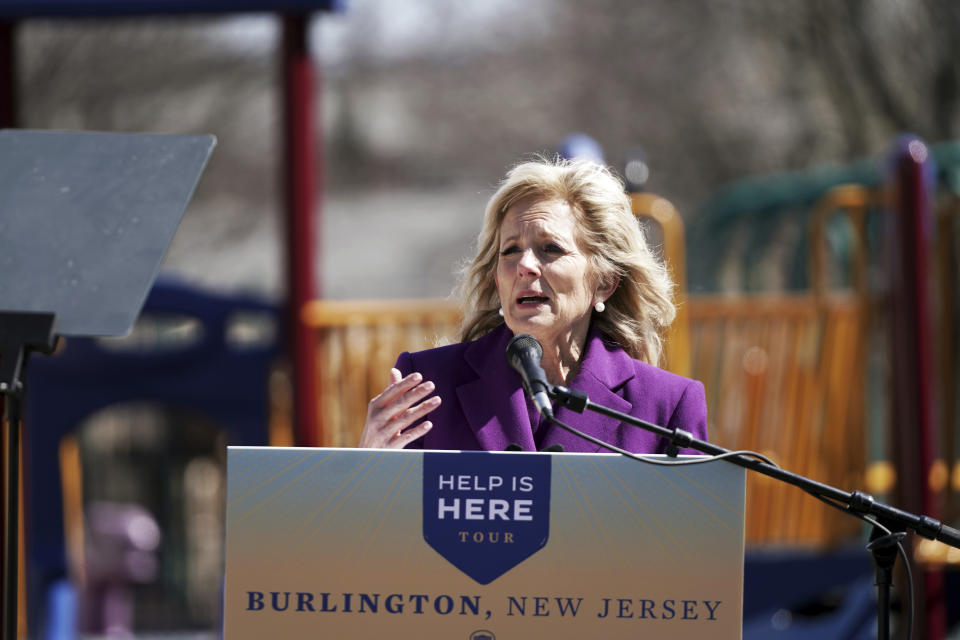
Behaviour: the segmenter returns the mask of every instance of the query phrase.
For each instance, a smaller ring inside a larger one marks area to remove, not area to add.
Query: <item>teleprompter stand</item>
[[[0,394],[2,398],[4,431],[3,454],[5,494],[3,505],[3,520],[5,524],[3,534],[2,582],[3,596],[3,638],[17,638],[17,592],[19,529],[18,523],[19,505],[19,463],[23,386],[22,375],[25,371],[28,357],[31,351],[51,352],[55,342],[53,333],[54,315],[50,313],[18,312],[0,312]]]
[[[780,468],[774,465],[695,438],[688,432],[679,429],[671,430],[591,402],[586,394],[559,386],[554,386],[548,391],[551,397],[572,410],[581,413],[586,410],[614,418],[631,425],[647,430],[667,439],[674,451],[679,448],[689,448],[714,456],[724,455],[724,460],[795,486],[846,512],[859,516],[871,516],[891,532],[883,532],[875,523],[868,548],[874,559],[878,591],[878,639],[888,640],[890,636],[890,591],[893,568],[897,553],[897,545],[909,530],[929,539],[936,540],[960,549],[960,531],[927,516],[906,512],[877,501],[870,495],[859,491],[847,492]],[[602,442],[551,417],[547,418],[559,426],[606,448],[636,458],[640,457]]]
[[[6,426],[3,525],[2,640],[17,638],[19,466],[21,440],[30,440],[21,430],[21,410],[26,390],[26,364],[32,352],[50,353],[58,336],[121,336],[131,331],[214,145],[213,136],[199,136],[0,130],[0,395]]]

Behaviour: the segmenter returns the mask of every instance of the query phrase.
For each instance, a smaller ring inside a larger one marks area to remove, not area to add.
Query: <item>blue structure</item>
[[[267,445],[269,418],[268,385],[271,366],[280,352],[278,308],[250,297],[211,295],[176,284],[160,282],[152,289],[141,316],[189,318],[199,327],[192,342],[171,348],[125,350],[107,349],[97,339],[71,338],[62,352],[52,357],[32,358],[24,428],[24,465],[29,618],[34,637],[54,637],[39,630],[54,620],[62,632],[71,626],[57,606],[69,608],[70,596],[64,591],[67,575],[61,483],[58,454],[62,439],[73,432],[86,418],[105,408],[128,402],[144,401],[202,414],[226,432],[231,445]],[[239,322],[253,317],[268,328],[259,341],[247,342],[231,338]]]
[[[563,157],[569,159],[580,159],[591,160],[597,163],[601,164],[605,163],[603,150],[601,145],[592,137],[584,133],[574,133],[565,137],[558,148],[558,153]]]

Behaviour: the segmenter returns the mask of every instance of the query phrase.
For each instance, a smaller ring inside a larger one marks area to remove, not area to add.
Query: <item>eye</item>
[[[500,256],[505,256],[519,252],[519,248],[515,245],[509,245],[500,252]]]
[[[559,245],[555,243],[550,242],[544,246],[544,250],[549,253],[561,254],[565,254],[565,249]]]

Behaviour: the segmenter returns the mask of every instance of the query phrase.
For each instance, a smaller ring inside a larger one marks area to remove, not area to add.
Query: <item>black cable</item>
[[[897,541],[896,546],[899,554],[903,561],[907,577],[907,587],[906,592],[908,604],[907,611],[907,630],[906,639],[911,640],[915,615],[914,582],[908,556],[901,541]],[[804,490],[805,492],[824,503],[840,511],[854,516],[879,529],[887,535],[892,535],[892,531],[873,518],[865,514],[857,513],[841,503],[836,502],[815,492]]]
[[[912,572],[909,559],[901,541],[896,541],[897,550],[903,561],[907,577],[908,587],[906,591],[908,603],[907,612],[907,632],[906,636],[907,640],[911,640],[915,615],[914,584]],[[874,519],[866,515],[860,515],[861,519],[878,528],[888,536],[893,535],[891,530]]]
[[[664,460],[645,457],[638,455],[589,435],[569,425],[550,415],[544,415],[548,420],[572,434],[611,451],[644,463],[663,466],[681,466],[707,463],[712,461],[740,455],[752,457],[772,466],[779,468],[777,464],[762,454],[748,450],[730,451],[717,455],[698,455],[694,458],[682,460]]]
[[[642,462],[647,461],[643,457],[611,444],[605,442],[593,436],[591,436],[575,428],[568,425],[549,414],[543,414],[549,421],[557,425],[572,434],[610,451],[621,454],[634,460]]]
[[[653,465],[670,466],[680,466],[704,464],[714,461],[736,456],[745,456],[757,459],[773,467],[779,468],[779,466],[769,458],[757,452],[749,450],[736,450],[716,455],[702,454],[698,454],[693,458],[681,460],[667,460],[647,458],[642,458],[642,461]]]
[[[730,451],[715,455],[702,455],[693,459],[679,460],[663,460],[644,457],[607,443],[566,424],[553,416],[545,414],[548,420],[572,434],[608,450],[625,456],[636,461],[654,465],[667,466],[681,466],[693,464],[702,464],[736,456],[745,456],[754,458],[776,468],[781,468],[777,464],[762,454],[748,450]],[[897,540],[896,545],[899,553],[903,560],[907,575],[908,587],[906,591],[908,601],[907,640],[911,640],[914,620],[914,583],[908,557],[901,542]],[[887,535],[893,535],[889,529],[865,514],[857,513],[844,504],[803,487],[798,488],[828,505],[845,513],[851,514],[865,522],[877,527]]]
[[[907,592],[909,605],[908,610],[907,640],[911,640],[915,614],[915,601],[913,596],[914,584],[912,572],[908,556],[902,544],[898,543],[898,550],[903,560],[908,582],[908,587]]]

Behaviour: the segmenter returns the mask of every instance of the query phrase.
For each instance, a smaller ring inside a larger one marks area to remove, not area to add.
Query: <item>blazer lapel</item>
[[[465,361],[477,374],[477,379],[458,386],[456,390],[463,412],[482,449],[490,451],[501,451],[511,444],[520,445],[524,451],[536,451],[530,420],[520,376],[507,365],[505,357],[506,346],[512,334],[504,325],[469,345],[464,354]]]
[[[591,402],[624,413],[629,413],[634,405],[617,393],[634,375],[633,360],[621,349],[609,346],[603,341],[601,332],[592,329],[588,335],[586,351],[578,373],[570,385],[571,388],[587,394]],[[559,407],[556,412],[557,419],[601,440],[614,445],[621,445],[619,429],[622,422],[614,418],[587,411],[580,415],[564,407]],[[544,445],[559,444],[569,451],[606,452],[604,448],[592,444],[555,426],[553,432],[544,440]]]

